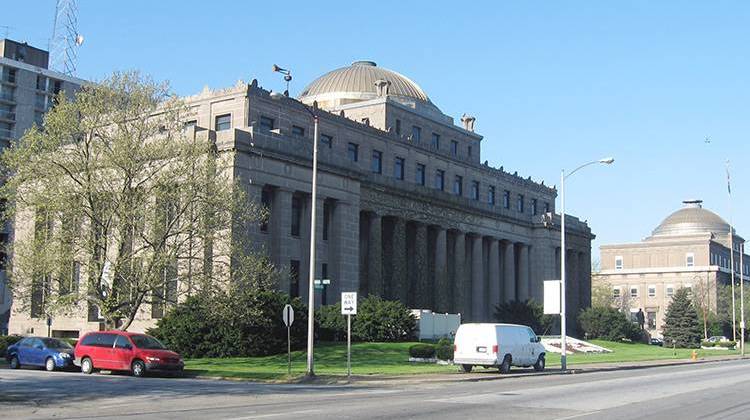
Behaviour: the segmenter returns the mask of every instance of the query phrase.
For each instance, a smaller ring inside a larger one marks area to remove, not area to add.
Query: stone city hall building
[[[740,260],[740,251],[744,249],[744,240],[719,215],[702,207],[702,200],[685,200],[682,208],[672,213],[655,228],[650,236],[637,243],[601,245],[601,270],[594,274],[594,283],[606,285],[611,290],[613,302],[634,314],[640,309],[644,312],[645,329],[653,336],[661,337],[665,321],[665,314],[674,293],[678,288],[690,288],[695,298],[706,300],[701,303],[712,312],[716,312],[718,299],[717,285],[731,285],[732,269],[735,273],[735,283],[739,285],[740,273],[749,281],[750,259],[746,254]],[[733,247],[733,261],[730,253]],[[730,231],[733,237],[730,242]]]
[[[559,216],[554,216],[555,189],[480,162],[482,137],[474,131],[475,118],[464,115],[459,126],[432,103],[426,93],[410,79],[365,60],[321,75],[304,89],[298,100],[288,97],[276,98],[253,82],[218,91],[206,90],[186,99],[194,115],[188,123],[187,135],[214,138],[220,153],[232,154],[234,175],[245,186],[250,197],[270,210],[268,223],[252,227],[249,236],[285,272],[278,289],[307,300],[311,194],[313,120],[308,109],[319,115],[320,127],[316,247],[316,278],[332,280],[316,294],[316,304],[334,304],[344,290],[403,301],[408,307],[461,313],[464,320],[491,321],[495,306],[503,301],[532,298],[542,302],[544,280],[559,278],[560,243]],[[590,249],[593,236],[587,224],[568,215],[568,307],[571,314],[590,304]],[[74,329],[96,329],[96,324],[81,322]]]

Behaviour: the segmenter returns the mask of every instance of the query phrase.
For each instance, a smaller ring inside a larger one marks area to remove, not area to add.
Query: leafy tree
[[[359,302],[358,313],[352,320],[352,338],[358,341],[381,342],[389,342],[408,341],[414,338],[416,330],[416,319],[402,302],[384,300],[377,296],[372,295]]]
[[[588,338],[597,338],[612,341],[619,341],[625,339],[636,341],[641,338],[642,333],[639,327],[629,320],[627,316],[616,308],[610,307],[592,307],[584,310],[578,315],[578,321],[581,328]]]
[[[691,299],[687,288],[680,288],[675,293],[672,300],[667,309],[666,314],[665,326],[663,332],[665,340],[669,342],[673,341],[676,347],[691,348],[698,347],[702,337],[702,330],[697,311]]]
[[[0,159],[5,183],[0,189],[0,198],[14,204],[4,216],[17,226],[11,282],[16,310],[29,310],[37,316],[83,311],[101,315],[107,327],[127,329],[145,304],[158,313],[178,301],[181,296],[222,287],[231,277],[232,271],[262,273],[256,280],[263,287],[269,263],[246,252],[246,244],[237,243],[243,224],[259,220],[263,213],[246,200],[232,174],[230,154],[221,153],[207,134],[183,129],[190,112],[184,103],[174,98],[166,84],[158,84],[137,73],[117,73],[100,83],[86,86],[70,101],[61,93],[41,126],[31,129],[14,146],[7,148]]]
[[[519,301],[515,300],[499,304],[495,308],[494,318],[499,322],[517,324],[529,326],[537,335],[544,335],[550,332],[555,324],[555,317],[543,313],[543,306],[537,303],[533,300]]]
[[[338,303],[333,305],[328,305],[322,306],[318,309],[315,312],[316,321],[319,326],[316,330],[318,338],[323,341],[342,341],[346,340],[346,331],[347,325],[345,316],[341,314],[341,304]],[[356,315],[353,320],[356,321]]]

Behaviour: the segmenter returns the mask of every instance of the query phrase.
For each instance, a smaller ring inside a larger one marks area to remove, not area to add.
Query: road
[[[750,408],[750,359],[700,364],[563,375],[522,375],[493,380],[440,382],[411,380],[389,383],[342,385],[275,385],[215,380],[158,378],[134,378],[122,375],[97,375],[29,370],[0,369],[0,418],[70,418],[87,419],[121,417],[136,419],[221,419],[244,420],[267,418],[320,419],[418,418],[431,419],[481,418],[528,419],[629,419],[646,417],[667,419],[716,418],[747,419]],[[481,371],[468,376],[479,379],[488,378]]]

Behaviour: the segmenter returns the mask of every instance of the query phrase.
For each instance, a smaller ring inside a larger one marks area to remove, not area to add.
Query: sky
[[[363,2],[341,1],[141,1],[113,2],[79,0],[79,31],[86,39],[78,52],[77,77],[99,81],[114,71],[137,69],[161,81],[169,81],[177,95],[197,94],[203,87],[222,88],[255,78],[267,89],[284,90],[283,80],[270,70],[273,63],[292,70],[291,94],[296,96],[312,79],[357,60],[372,60],[417,82],[442,111],[458,122],[463,112],[476,116],[476,131],[484,136],[481,160],[550,185],[559,185],[560,172],[603,157],[614,156],[614,165],[588,167],[566,180],[566,212],[588,221],[597,238],[592,245],[595,259],[601,244],[640,241],[686,199],[702,199],[706,207],[734,223],[739,235],[750,237],[749,198],[750,66],[750,1],[611,1],[393,1]],[[52,32],[55,0],[27,0],[4,4],[0,22],[0,35],[46,48]],[[733,200],[728,198],[726,163],[729,159]]]

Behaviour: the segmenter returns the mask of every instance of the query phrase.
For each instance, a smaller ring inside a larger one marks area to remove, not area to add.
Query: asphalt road
[[[649,417],[666,419],[719,418],[747,419],[750,415],[750,359],[701,364],[561,375],[522,375],[493,380],[449,382],[411,380],[387,383],[343,385],[275,385],[213,380],[160,378],[133,378],[129,376],[36,371],[0,369],[0,418],[103,418],[124,417],[136,419],[258,419],[263,418],[324,419],[407,418],[454,419],[458,418],[551,419],[585,418],[614,420]],[[478,379],[488,379],[481,371],[467,376]]]

